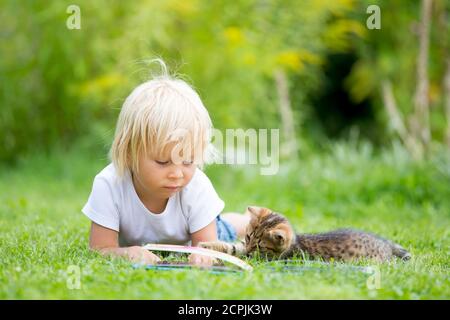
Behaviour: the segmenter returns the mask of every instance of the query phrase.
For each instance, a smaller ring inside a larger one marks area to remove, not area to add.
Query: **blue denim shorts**
[[[218,240],[226,242],[234,242],[237,240],[237,236],[236,231],[232,225],[226,221],[221,218],[219,214],[216,219],[217,232]]]

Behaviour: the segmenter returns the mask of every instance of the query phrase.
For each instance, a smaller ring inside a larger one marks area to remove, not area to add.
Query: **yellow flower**
[[[118,85],[119,84],[124,82],[124,78],[120,74],[116,73],[108,73],[110,74],[105,74],[97,77],[91,80],[85,82],[80,85],[79,89],[81,94],[85,96],[104,92],[109,89]]]
[[[244,40],[244,36],[241,30],[237,27],[229,27],[224,30],[224,34],[228,42],[233,46],[242,44]]]
[[[304,67],[304,65],[300,58],[300,56],[298,52],[290,50],[282,52],[280,52],[276,57],[276,62],[281,65],[290,69],[297,72],[301,71]]]

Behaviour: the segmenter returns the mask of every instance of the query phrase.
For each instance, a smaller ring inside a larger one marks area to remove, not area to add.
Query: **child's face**
[[[134,176],[143,191],[150,196],[159,198],[166,199],[179,191],[190,182],[196,169],[195,163],[185,161],[181,163],[177,164],[171,161],[170,157],[156,157],[140,156],[139,161],[139,174]]]

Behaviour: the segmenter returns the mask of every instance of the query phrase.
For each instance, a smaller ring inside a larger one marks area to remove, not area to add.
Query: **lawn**
[[[206,171],[226,205],[225,211],[243,211],[248,204],[266,206],[285,214],[299,232],[318,232],[340,227],[353,227],[374,232],[400,243],[412,253],[412,259],[408,262],[398,261],[377,265],[369,261],[357,263],[363,266],[371,266],[377,275],[377,284],[373,287],[373,275],[347,265],[337,264],[325,265],[316,263],[300,272],[278,272],[268,269],[262,260],[249,260],[256,267],[253,273],[216,274],[201,270],[179,271],[154,271],[134,268],[125,260],[104,258],[87,250],[89,222],[80,210],[89,194],[94,175],[107,164],[106,159],[95,152],[75,148],[71,151],[57,152],[48,156],[25,157],[15,169],[0,167],[0,299],[352,299],[450,299],[449,262],[450,188],[450,156],[441,152],[424,162],[413,162],[401,148],[394,147],[382,152],[376,152],[368,145],[353,146],[336,144],[327,151],[304,155],[298,162],[282,161],[277,176],[260,176],[258,167],[209,166]],[[73,270],[80,270],[80,289],[72,288]]]

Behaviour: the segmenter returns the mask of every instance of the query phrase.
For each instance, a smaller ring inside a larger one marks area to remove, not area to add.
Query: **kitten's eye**
[[[156,163],[160,165],[165,165],[169,163],[169,161],[161,161],[155,160]]]

